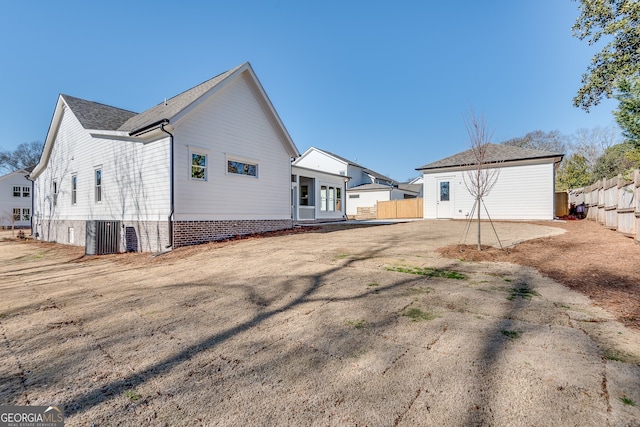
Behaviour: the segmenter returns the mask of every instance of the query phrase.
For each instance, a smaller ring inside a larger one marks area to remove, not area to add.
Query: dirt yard
[[[0,405],[62,405],[68,425],[124,426],[157,425],[521,425],[632,426],[640,424],[640,332],[637,328],[637,299],[640,246],[593,223],[497,223],[497,231],[504,245],[513,247],[508,254],[482,251],[493,262],[475,261],[472,251],[458,252],[464,222],[420,221],[402,224],[354,227],[326,226],[295,233],[184,248],[154,258],[147,253],[85,258],[82,248],[20,241],[0,241]],[[485,226],[484,243],[497,243]],[[587,247],[582,242],[597,235],[599,240]]]

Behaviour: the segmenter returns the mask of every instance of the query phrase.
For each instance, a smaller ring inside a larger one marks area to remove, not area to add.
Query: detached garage
[[[555,213],[555,172],[564,155],[559,153],[489,143],[485,159],[489,172],[497,171],[496,183],[483,200],[492,219],[509,220],[553,220]],[[465,181],[469,182],[468,175],[470,171],[476,168],[476,161],[471,149],[417,168],[423,175],[424,219],[467,219],[472,211],[475,200],[466,188]],[[486,219],[486,212],[482,207],[482,217]]]

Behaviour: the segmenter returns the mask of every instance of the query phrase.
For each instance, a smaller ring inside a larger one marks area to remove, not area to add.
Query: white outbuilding
[[[555,213],[555,172],[564,155],[559,153],[495,144],[488,144],[484,163],[489,174],[495,173],[495,184],[483,199],[486,209],[482,206],[482,218],[486,218],[487,210],[491,219],[508,220],[553,220]],[[472,213],[474,207],[475,199],[467,188],[470,182],[470,172],[477,168],[477,162],[472,150],[468,150],[449,157],[415,168],[423,174],[424,219],[467,219]]]

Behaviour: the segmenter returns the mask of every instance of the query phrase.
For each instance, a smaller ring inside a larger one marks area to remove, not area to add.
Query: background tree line
[[[14,151],[0,151],[0,175],[22,169],[33,167],[38,163],[43,147],[43,143],[39,141],[33,141],[19,144]]]
[[[556,187],[559,191],[586,186],[600,179],[614,177],[619,174],[626,175],[635,168],[640,168],[640,148],[623,138],[618,127],[612,126],[606,128],[580,129],[571,135],[562,135],[558,130],[546,132],[541,130],[529,132],[525,136],[503,141],[502,144],[566,154],[556,174]]]

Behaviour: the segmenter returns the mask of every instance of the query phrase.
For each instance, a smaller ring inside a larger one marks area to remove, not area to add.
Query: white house
[[[348,204],[347,215],[350,217],[354,217],[358,214],[357,207],[372,207],[376,206],[378,202],[383,201],[399,200],[418,197],[420,193],[420,189],[415,187],[422,187],[403,183],[391,186],[382,184],[364,184],[347,189]]]
[[[0,227],[9,228],[26,228],[31,227],[32,193],[32,183],[25,178],[29,175],[29,171],[22,169],[7,174],[0,177]]]
[[[486,160],[488,172],[497,170],[497,179],[493,187],[483,200],[491,219],[514,220],[550,220],[554,218],[555,170],[563,158],[563,154],[504,145],[490,144],[487,149]],[[469,172],[477,163],[471,149],[417,168],[423,175],[424,218],[429,219],[443,218],[460,219],[468,218],[474,207],[475,200],[468,190],[465,181],[469,183]],[[485,208],[481,208],[482,217],[486,218]]]
[[[34,184],[34,230],[39,239],[89,246],[112,245],[118,250],[157,251],[247,234],[292,227],[291,206],[291,158],[300,155],[249,63],[244,63],[139,114],[113,107],[64,95],[59,96],[40,161],[31,174]]]
[[[349,177],[342,175],[296,166],[294,161],[292,167],[292,174],[291,185],[293,220],[300,222],[316,222],[344,220],[346,215],[344,199],[347,182]]]
[[[404,198],[404,194],[410,192],[396,191],[398,182],[392,179],[338,155],[312,146],[293,162],[294,166],[323,172],[347,178],[345,191],[346,195],[341,206],[348,217],[355,217],[358,207],[374,207],[378,200],[394,200],[390,197]]]

